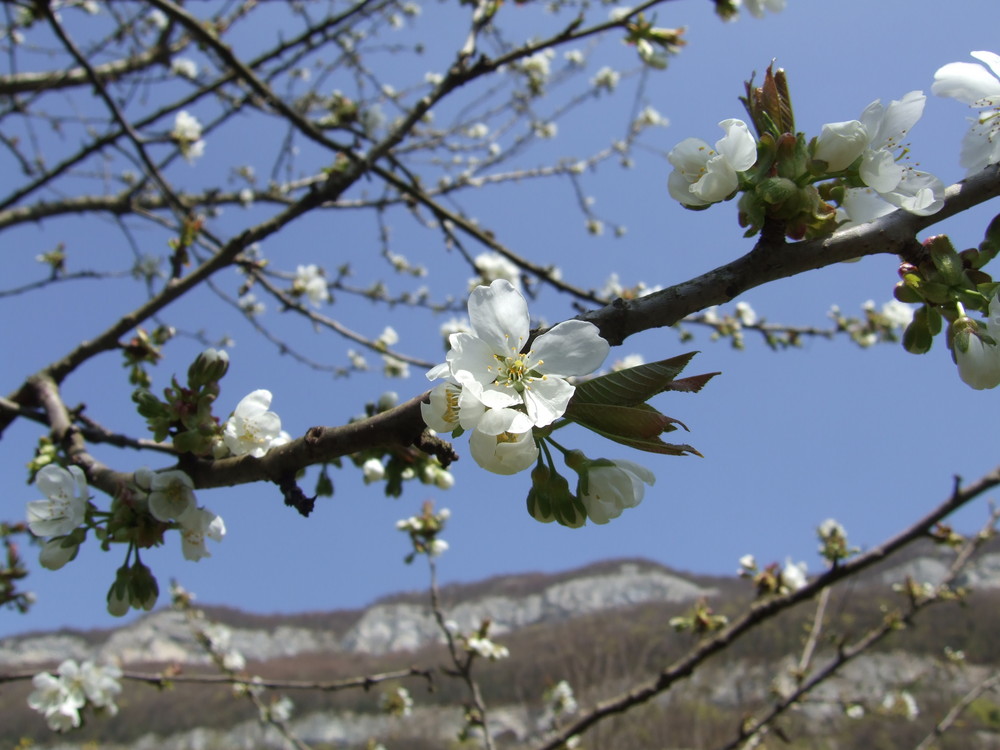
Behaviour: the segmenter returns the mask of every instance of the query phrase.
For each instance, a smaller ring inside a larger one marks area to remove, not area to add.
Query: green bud
[[[150,569],[139,561],[133,565],[129,590],[129,602],[132,608],[149,611],[155,606],[159,593],[158,582]]]
[[[773,205],[782,204],[798,192],[798,187],[792,180],[782,177],[772,177],[764,180],[757,186],[756,191],[760,199],[766,203]]]
[[[129,597],[129,584],[131,576],[129,567],[122,566],[117,572],[115,580],[109,590],[107,596],[107,610],[112,616],[121,617],[128,613],[130,608]]]
[[[923,301],[922,297],[911,287],[908,286],[902,281],[896,284],[893,291],[893,295],[898,301],[906,303],[919,303]]]
[[[212,383],[216,383],[228,372],[229,362],[228,354],[223,350],[218,350],[210,348],[199,354],[188,370],[188,384],[193,388]]]

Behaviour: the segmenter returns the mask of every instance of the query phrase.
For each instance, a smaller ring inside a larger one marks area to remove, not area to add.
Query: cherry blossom
[[[27,522],[32,533],[40,537],[62,536],[69,533],[83,522],[87,510],[88,492],[86,478],[82,470],[74,465],[67,470],[55,464],[48,464],[40,469],[36,478],[36,485],[46,495],[46,499],[30,501],[27,505]]]
[[[588,461],[582,469],[571,465],[580,475],[578,494],[585,507],[590,520],[598,524],[605,524],[622,513],[624,509],[637,506],[643,498],[645,489],[644,484],[653,485],[655,481],[655,475],[645,467],[630,461],[600,459],[596,461]]]
[[[714,151],[706,142],[696,138],[685,139],[669,152],[668,159],[674,168],[668,180],[668,190],[671,196],[687,207],[697,208],[728,199],[739,187],[738,173],[746,170],[753,166],[757,158],[756,141],[744,121],[736,119],[725,119],[718,124],[727,134],[716,142]]]
[[[459,385],[471,392],[487,409],[476,426],[491,436],[507,431],[524,432],[532,426],[545,427],[563,415],[575,389],[566,378],[591,373],[601,365],[611,347],[592,323],[576,320],[562,322],[540,336],[525,350],[529,335],[530,320],[525,299],[508,281],[500,279],[490,285],[477,287],[469,298],[469,314],[472,333],[455,333],[449,337],[451,347],[445,364],[431,370],[427,376],[433,380],[450,374]]]
[[[963,139],[959,163],[971,174],[979,171],[989,165],[1000,162],[1000,60],[1000,55],[987,51],[975,51],[970,54],[990,69],[977,64],[961,62],[949,63],[936,71],[932,92],[937,95],[956,99],[980,111],[976,117],[970,118],[971,126]]]
[[[260,389],[249,394],[240,401],[233,414],[226,423],[223,433],[223,439],[228,449],[235,455],[249,455],[259,458],[265,455],[281,435],[281,421],[277,414],[269,410],[272,398],[271,391]]]

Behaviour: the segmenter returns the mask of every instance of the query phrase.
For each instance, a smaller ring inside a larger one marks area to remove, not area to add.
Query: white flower
[[[393,356],[386,354],[382,354],[383,364],[383,372],[387,377],[408,378],[410,374],[408,363]]]
[[[326,280],[321,271],[315,264],[297,266],[296,274],[293,284],[293,291],[298,294],[305,294],[313,306],[318,308],[331,300]]]
[[[385,468],[381,460],[377,458],[370,458],[363,463],[362,467],[363,477],[366,484],[379,481],[385,477]]]
[[[492,660],[496,660],[509,657],[509,650],[504,646],[494,643],[490,639],[483,637],[471,636],[466,639],[466,649],[482,657]]]
[[[476,429],[470,435],[470,452],[476,462],[483,468],[494,473],[505,475],[515,474],[528,468],[537,461],[539,450],[531,432],[514,433],[505,431],[494,436]]]
[[[889,714],[899,714],[905,717],[907,720],[912,721],[919,717],[919,709],[913,695],[908,691],[904,691],[888,693],[882,700],[882,709]]]
[[[895,328],[904,328],[912,322],[914,311],[910,305],[894,299],[883,304],[881,310],[881,315],[888,321],[889,325]]]
[[[838,215],[841,229],[870,222],[894,211],[896,207],[882,199],[872,188],[847,188]]]
[[[816,143],[814,158],[827,163],[827,171],[832,173],[842,171],[852,164],[863,152],[868,145],[870,139],[867,131],[859,120],[824,124]]]
[[[612,68],[606,66],[601,68],[591,80],[590,83],[596,90],[604,89],[611,93],[618,85],[620,78],[620,74]]]
[[[244,313],[250,317],[254,317],[263,314],[267,307],[261,302],[259,302],[253,293],[247,293],[240,297],[237,302],[238,306]]]
[[[959,163],[971,174],[1000,161],[1000,76],[1000,55],[987,51],[975,51],[970,54],[986,65],[990,71],[978,64],[957,62],[947,64],[936,71],[932,92],[937,95],[954,98],[970,106],[981,110],[977,116],[971,119],[971,127],[963,139]]]
[[[35,689],[29,696],[27,700],[29,707],[43,715],[52,731],[66,731],[80,726],[81,720],[78,711],[87,703],[82,691],[71,689],[60,677],[56,677],[49,673],[45,672],[33,676],[33,684]]]
[[[117,711],[115,699],[122,689],[119,681],[122,675],[121,669],[114,665],[99,666],[92,661],[87,660],[80,664],[78,671],[71,677],[82,689],[89,703],[95,707],[103,709],[114,715]],[[66,674],[60,666],[60,672],[66,680],[71,678]]]
[[[751,572],[757,570],[757,563],[753,554],[746,554],[739,559],[739,563],[741,570],[740,572]]]
[[[558,130],[558,124],[553,122],[535,122],[532,127],[534,134],[538,137],[544,139],[550,139],[556,137]]]
[[[240,401],[231,417],[227,420],[222,437],[232,454],[239,456],[248,454],[258,458],[264,456],[281,433],[281,422],[277,414],[268,410],[273,396],[268,390],[260,389],[249,394]]]
[[[70,466],[68,470],[54,464],[48,464],[38,471],[35,482],[39,490],[45,495],[46,499],[27,502],[27,520],[29,528],[34,535],[41,537],[62,536],[68,534],[83,522],[87,510],[88,492],[85,474],[79,467]]]
[[[755,18],[763,18],[765,9],[776,13],[785,9],[786,5],[786,0],[742,0],[746,8]]]
[[[47,541],[43,544],[39,554],[39,563],[48,570],[58,570],[75,558],[79,550],[79,544],[69,543],[67,537],[57,537]]]
[[[178,470],[168,470],[153,474],[149,481],[151,490],[148,501],[150,513],[157,519],[164,522],[179,518],[196,505],[193,481],[185,472]]]
[[[489,127],[484,123],[480,122],[469,127],[466,131],[466,136],[471,139],[484,139],[489,133]]]
[[[175,116],[175,121],[171,136],[179,145],[183,156],[191,164],[203,154],[205,145],[201,139],[202,127],[199,121],[185,110],[179,110]]]
[[[743,326],[752,326],[756,324],[758,319],[757,315],[749,303],[742,301],[735,304],[735,315]]]
[[[553,713],[557,716],[566,715],[575,713],[578,707],[572,688],[566,680],[561,680],[544,695],[546,701],[550,706]]]
[[[35,689],[27,699],[29,707],[43,714],[50,728],[55,731],[63,731],[80,726],[81,722],[79,711],[88,703],[113,715],[118,712],[114,701],[121,688],[120,682],[121,670],[114,666],[99,667],[89,660],[80,665],[70,659],[63,662],[58,669],[58,677],[46,672],[34,676],[33,681]]]
[[[488,252],[477,255],[473,262],[479,276],[475,279],[470,280],[470,290],[479,285],[488,285],[498,279],[504,279],[511,283],[519,291],[521,287],[520,269],[510,260],[496,252]],[[464,329],[458,330],[468,330],[467,323]]]
[[[639,114],[634,123],[635,128],[654,126],[667,127],[670,123],[669,118],[664,116],[651,106],[646,106]]]
[[[846,530],[842,524],[832,518],[828,518],[822,522],[818,528],[818,535],[821,539],[840,538],[846,538]]]
[[[786,562],[781,574],[781,589],[788,591],[797,591],[805,587],[808,583],[807,574],[807,565],[805,562],[793,563],[791,558],[786,558]]]
[[[375,342],[377,346],[383,349],[388,348],[398,343],[399,339],[398,333],[390,326],[386,326]]]
[[[969,332],[967,348],[964,352],[957,343],[953,341],[953,350],[961,379],[972,388],[979,390],[993,388],[1000,385],[1000,295],[997,295],[990,303],[986,322],[979,324],[986,334],[994,339],[999,345],[989,344],[973,332]]]
[[[563,321],[533,341],[530,349],[523,351],[529,335],[530,319],[524,297],[506,280],[496,280],[488,287],[480,286],[470,294],[469,313],[472,333],[457,333],[450,337],[451,348],[446,363],[431,370],[427,375],[432,380],[450,374],[463,388],[471,391],[488,409],[476,428],[494,436],[507,431],[524,432],[532,426],[545,427],[562,416],[575,389],[565,378],[592,373],[602,363],[610,347],[593,324],[577,320]],[[523,406],[524,412],[510,408]]]
[[[197,561],[204,557],[210,556],[205,544],[206,538],[221,542],[225,534],[225,526],[222,518],[204,508],[193,508],[180,518],[183,556],[188,560]]]
[[[178,76],[190,79],[196,78],[198,70],[197,64],[194,61],[187,58],[175,58],[171,60],[171,72]]]
[[[581,50],[577,49],[566,50],[564,54],[564,58],[570,66],[581,67],[585,64],[585,55]]]
[[[586,509],[588,517],[595,523],[604,524],[619,516],[624,509],[637,506],[644,497],[644,483],[652,486],[655,482],[655,475],[643,466],[626,460],[610,461],[603,459],[595,462],[590,462],[580,478],[578,493]]]
[[[844,712],[847,717],[853,719],[861,719],[865,714],[865,710],[862,705],[855,703],[847,706]]]
[[[261,720],[282,723],[290,720],[294,706],[293,700],[286,696],[282,696],[267,706],[261,708]]]
[[[728,119],[720,122],[719,126],[726,131],[726,135],[716,142],[714,151],[705,141],[694,138],[685,139],[670,151],[667,158],[674,167],[668,181],[668,189],[671,196],[687,207],[699,207],[725,200],[737,190],[739,182],[738,173],[748,169],[757,161],[756,142],[743,120]]]
[[[900,156],[895,152],[903,150],[903,139],[922,114],[926,99],[921,91],[911,91],[885,108],[878,99],[868,106],[861,115],[860,121],[868,137],[868,144],[862,153],[859,175],[864,182],[892,204],[919,215],[929,215],[938,211],[943,205],[944,184],[932,175],[914,170],[899,163]]]

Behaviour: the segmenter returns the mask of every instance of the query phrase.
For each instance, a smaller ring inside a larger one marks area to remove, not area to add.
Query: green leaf
[[[675,444],[665,443],[657,437],[649,438],[633,438],[595,431],[608,439],[638,450],[665,455],[682,456],[686,454],[691,454],[702,457],[701,453],[688,444]]]
[[[646,364],[597,377],[578,385],[565,416],[573,420],[572,411],[577,403],[587,403],[626,406],[634,406],[645,402],[654,395],[669,389],[669,385],[691,360],[697,352],[692,352],[668,359]]]
[[[990,223],[986,231],[984,240],[979,247],[980,253],[978,258],[976,267],[981,268],[996,256],[1000,251],[1000,214],[997,214]]]
[[[647,404],[640,404],[636,406],[621,406],[585,403],[576,405],[570,418],[585,427],[603,435],[611,434],[620,437],[640,439],[654,438],[662,433],[675,430],[676,423],[687,429],[680,421],[666,416]]]
[[[721,372],[714,372],[680,379],[672,381],[663,391],[673,391],[694,393],[699,392],[710,379],[717,375],[721,374]]]

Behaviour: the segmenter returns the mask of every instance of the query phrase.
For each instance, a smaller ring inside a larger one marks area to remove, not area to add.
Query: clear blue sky
[[[576,433],[588,454],[635,460],[652,468],[659,479],[642,504],[606,526],[573,530],[535,523],[524,510],[528,476],[490,476],[474,465],[461,438],[454,490],[440,492],[412,482],[398,501],[363,483],[353,466],[332,475],[337,491],[306,520],[284,507],[277,489],[261,485],[199,492],[199,501],[224,517],[229,534],[201,563],[185,562],[177,538],[143,555],[162,583],[175,577],[202,600],[261,612],[357,608],[386,593],[425,587],[425,566],[402,564],[408,545],[393,523],[416,512],[427,498],[452,509],[440,571],[444,581],[467,581],[505,573],[562,570],[611,557],[640,556],[683,570],[720,574],[735,573],[739,556],[753,552],[761,562],[805,559],[818,571],[814,528],[828,516],[843,522],[854,545],[872,546],[945,499],[955,473],[973,479],[997,463],[991,423],[999,394],[973,391],[960,382],[942,340],[920,358],[890,344],[863,351],[847,341],[806,341],[801,349],[774,354],[750,334],[743,353],[701,337],[682,345],[669,329],[637,335],[611,357],[640,352],[650,361],[699,348],[689,372],[723,371],[701,394],[659,396],[656,405],[692,428],[685,437],[705,459],[647,456]],[[537,262],[557,264],[577,286],[599,288],[612,270],[625,282],[670,286],[749,251],[731,202],[700,213],[685,211],[666,195],[666,151],[689,135],[715,142],[722,118],[744,116],[737,98],[752,71],[762,74],[772,58],[788,71],[799,129],[816,135],[824,122],[854,119],[869,102],[929,88],[937,66],[995,47],[1000,8],[993,0],[971,0],[956,8],[927,0],[791,0],[785,13],[727,24],[717,21],[708,2],[672,2],[658,12],[658,25],[688,26],[689,45],[666,72],[652,74],[644,96],[672,124],[647,136],[630,171],[608,164],[580,181],[601,220],[628,227],[624,238],[588,236],[569,182],[538,182],[462,197],[462,204],[508,246]],[[285,427],[296,437],[315,424],[339,425],[388,388],[407,398],[428,387],[418,368],[407,380],[386,381],[379,375],[338,380],[303,369],[255,336],[248,323],[205,294],[196,305],[179,303],[164,316],[178,327],[235,337],[220,404],[223,413],[252,389],[269,388]],[[30,373],[133,308],[143,292],[128,280],[60,284],[32,296],[0,298],[1,391],[8,394]],[[743,299],[772,322],[823,326],[832,303],[856,314],[863,302],[890,300],[897,263],[888,256],[827,268],[749,292]],[[96,627],[120,623],[106,614],[103,599],[124,551],[102,552],[91,542],[75,562],[55,573],[33,566],[26,587],[39,595],[31,614],[0,613],[0,636],[61,626]],[[353,264],[360,283],[390,275],[379,256],[373,218],[327,214],[266,241],[263,252],[277,268],[294,271],[296,263]],[[5,236],[5,288],[45,275],[34,256],[67,240],[71,269],[128,267],[129,252],[110,223],[92,218],[18,229]],[[578,158],[620,136],[629,121],[636,78],[629,78],[612,103],[602,100],[582,118],[559,121],[559,137],[524,156],[522,163],[541,163],[561,154]],[[140,433],[120,361],[112,356],[84,367],[65,387],[67,403],[86,402],[91,415],[115,429]],[[911,133],[914,159],[949,184],[962,177],[958,154],[966,110],[953,101],[929,97],[924,117]],[[427,280],[388,279],[393,290],[427,284],[437,296],[464,296],[468,270],[437,236],[397,216],[392,249],[432,269]],[[391,323],[401,334],[400,350],[435,362],[443,357],[436,320],[424,315],[397,315],[343,298],[329,314],[373,337]],[[7,431],[0,446],[5,518],[19,519],[37,491],[23,482],[38,429],[22,421]],[[170,174],[183,185],[210,169],[226,169],[257,150],[275,149],[283,131],[248,130],[208,139],[207,156],[195,167],[177,163]],[[343,362],[348,342],[280,318],[272,303],[264,318],[315,359]],[[999,205],[988,205],[940,226],[960,248],[975,245]],[[199,346],[181,339],[154,373],[158,387],[185,368]],[[611,39],[588,61],[587,77],[605,64],[631,67],[633,52]],[[547,291],[530,306],[533,314],[552,322],[575,315],[568,300]],[[98,448],[94,453],[121,471],[157,464],[155,458]],[[267,211],[232,207],[213,226],[223,235]],[[461,42],[458,28],[442,31],[423,66]],[[971,530],[987,517],[984,503],[959,514],[958,526]],[[399,89],[421,81],[424,69],[389,70]],[[431,2],[417,24],[429,29],[441,7]],[[227,270],[216,281],[233,294],[240,278]],[[501,14],[529,14],[533,10],[505,3]],[[138,238],[160,249],[164,238],[152,232]]]

